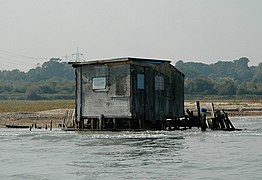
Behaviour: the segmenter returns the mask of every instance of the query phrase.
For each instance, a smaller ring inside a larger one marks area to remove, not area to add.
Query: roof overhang
[[[68,62],[68,64],[70,64],[74,67],[89,65],[94,64],[100,64],[115,63],[119,62],[134,61],[138,61],[146,63],[158,64],[165,63],[169,63],[172,61],[168,60],[151,59],[145,58],[138,58],[128,57],[125,57],[121,58],[106,59],[100,60],[90,60],[82,62]]]

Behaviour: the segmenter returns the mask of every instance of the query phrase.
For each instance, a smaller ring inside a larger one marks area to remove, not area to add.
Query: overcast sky
[[[0,0],[0,69],[13,69],[17,68],[25,71],[34,67],[38,63],[42,63],[53,57],[71,56],[78,47],[85,60],[111,58],[127,56],[166,59],[171,59],[174,63],[179,60],[201,62],[210,64],[219,61],[226,61],[238,59],[242,57],[248,57],[250,61],[249,65],[258,65],[262,60],[262,0]]]

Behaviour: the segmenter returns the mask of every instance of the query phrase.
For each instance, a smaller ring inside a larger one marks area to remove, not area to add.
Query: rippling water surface
[[[228,132],[218,131],[210,131],[202,132],[198,129],[193,129],[185,131],[166,131],[122,132],[65,132],[57,129],[52,131],[40,130],[34,130],[4,129],[0,129],[0,179],[31,179],[35,180],[40,179],[107,179],[208,179],[236,179],[240,180],[255,179],[261,179],[262,175],[262,117],[236,117],[231,119],[234,124],[237,128],[243,128],[243,131]]]

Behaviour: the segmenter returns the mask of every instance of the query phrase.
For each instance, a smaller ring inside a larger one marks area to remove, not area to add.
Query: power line
[[[8,56],[18,57],[22,58],[33,59],[48,59],[45,57],[34,57],[25,55],[12,52],[0,49],[0,53],[3,54],[7,55]]]
[[[12,51],[8,51],[1,49],[0,50],[0,68],[3,69],[26,69],[31,68],[28,66],[31,66],[29,62],[25,62],[27,61],[36,60],[40,60],[47,59],[49,58],[39,57],[34,57],[17,53],[11,52]]]

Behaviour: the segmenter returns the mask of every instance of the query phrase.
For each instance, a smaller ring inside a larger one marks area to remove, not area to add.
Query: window
[[[144,74],[137,74],[137,89],[145,89],[145,79]]]
[[[155,90],[164,90],[164,80],[163,76],[155,76]]]
[[[106,77],[96,77],[94,78],[93,79],[93,88],[94,90],[105,89],[106,87]]]

